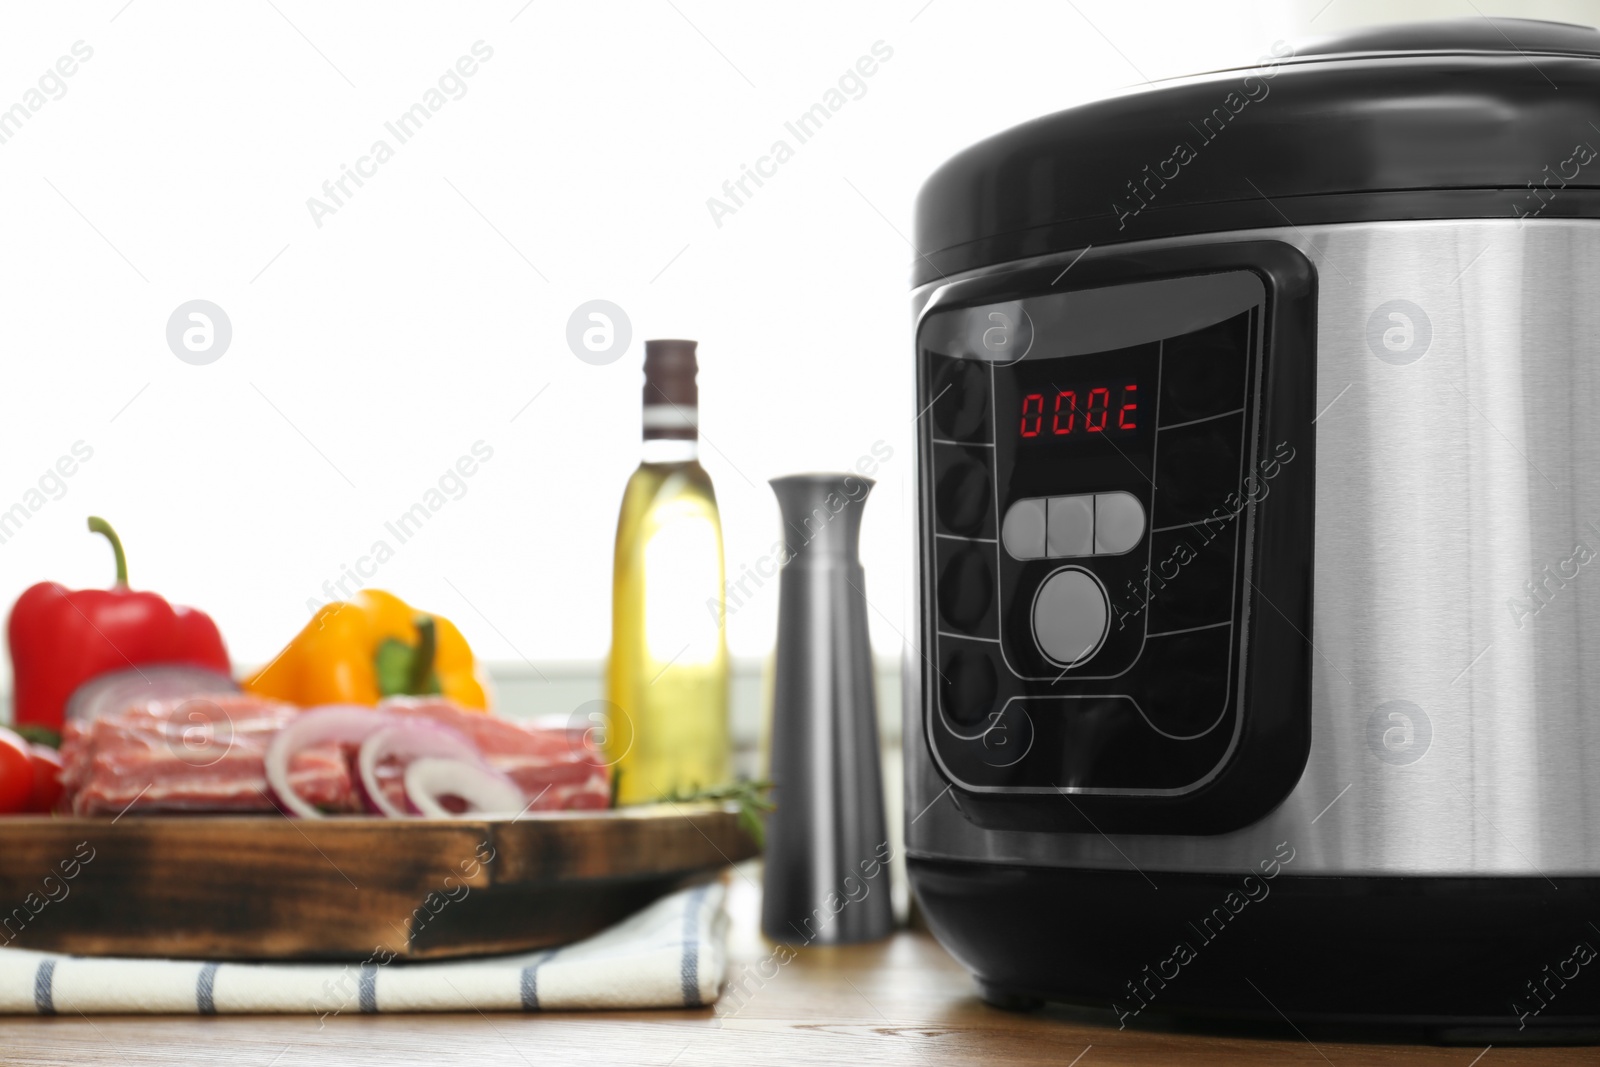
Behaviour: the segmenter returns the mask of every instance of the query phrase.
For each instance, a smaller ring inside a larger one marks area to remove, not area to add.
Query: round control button
[[[1107,634],[1109,619],[1108,601],[1100,582],[1090,573],[1080,568],[1065,568],[1052,574],[1039,589],[1033,604],[1032,621],[1035,640],[1046,657],[1061,666],[1070,667],[1085,661],[1098,651]]]

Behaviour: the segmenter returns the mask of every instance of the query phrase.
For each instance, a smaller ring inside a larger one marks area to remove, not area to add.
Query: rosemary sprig
[[[675,790],[661,799],[666,802],[678,803],[701,802],[732,802],[738,805],[738,823],[755,841],[759,847],[764,847],[764,831],[762,815],[775,809],[775,804],[766,796],[772,788],[771,781],[743,779],[714,787],[680,792]]]

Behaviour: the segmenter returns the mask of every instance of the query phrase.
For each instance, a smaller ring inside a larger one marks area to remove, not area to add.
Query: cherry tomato
[[[30,742],[30,753],[34,773],[33,790],[27,810],[31,812],[48,813],[54,809],[63,791],[60,777],[63,767],[59,752],[48,746]]]
[[[28,743],[9,728],[0,727],[0,814],[18,813],[27,807],[33,793],[35,776],[32,755]]]

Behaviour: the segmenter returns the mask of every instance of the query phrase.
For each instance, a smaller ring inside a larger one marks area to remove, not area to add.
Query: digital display
[[[1020,421],[1020,437],[1026,439],[1087,439],[1094,435],[1128,436],[1139,428],[1139,394],[1137,381],[1120,381],[1102,384],[1091,383],[1060,388],[1053,385],[1046,391],[1024,393],[1021,400]]]

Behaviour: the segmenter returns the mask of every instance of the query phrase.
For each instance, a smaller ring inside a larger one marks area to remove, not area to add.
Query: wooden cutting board
[[[709,805],[662,805],[603,812],[531,814],[516,820],[395,820],[355,817],[297,820],[276,816],[128,816],[113,820],[38,816],[0,817],[0,946],[83,954],[225,959],[426,959],[521,951],[565,943],[599,931],[672,888],[712,877],[721,867],[757,855],[757,845],[737,823],[735,809]]]

